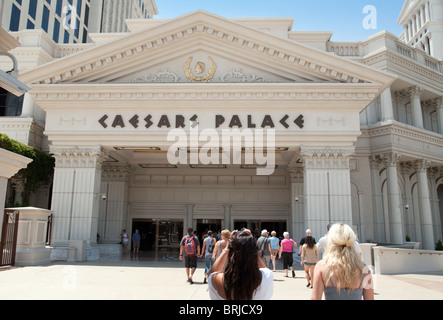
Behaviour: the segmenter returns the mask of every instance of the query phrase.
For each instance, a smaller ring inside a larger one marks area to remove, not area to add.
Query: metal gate
[[[19,218],[19,210],[5,210],[3,220],[0,245],[0,266],[7,266],[15,264],[16,248],[17,242],[17,237]]]

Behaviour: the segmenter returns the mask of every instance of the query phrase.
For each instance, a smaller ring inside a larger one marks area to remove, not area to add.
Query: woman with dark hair
[[[228,247],[224,249],[222,255],[218,258],[209,272],[210,274],[208,281],[210,298],[213,300],[269,300],[273,294],[273,276],[272,271],[265,267],[258,255],[259,249],[255,239],[249,230],[246,230],[232,235]]]
[[[306,278],[308,283],[307,286],[313,288],[314,284],[313,278],[315,267],[318,261],[318,249],[316,245],[312,236],[307,236],[305,240],[305,244],[303,246],[301,263],[304,267]]]

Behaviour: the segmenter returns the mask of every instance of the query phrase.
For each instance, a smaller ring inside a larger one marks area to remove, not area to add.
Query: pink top
[[[283,241],[282,239],[281,245],[283,249],[282,248],[282,252],[293,252],[293,249],[292,249],[295,242],[291,239],[284,239]]]

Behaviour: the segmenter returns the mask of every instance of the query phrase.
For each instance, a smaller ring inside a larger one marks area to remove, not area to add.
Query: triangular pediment
[[[21,75],[21,80],[30,84],[95,83],[180,82],[245,82],[302,83],[368,83],[379,84],[385,87],[392,81],[392,77],[384,73],[326,52],[311,48],[291,40],[286,40],[231,20],[200,10],[123,36],[119,38],[36,68]]]

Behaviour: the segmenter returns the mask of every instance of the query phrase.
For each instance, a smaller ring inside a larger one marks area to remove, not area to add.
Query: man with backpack
[[[188,280],[187,280],[190,284],[194,284],[192,278],[195,271],[197,267],[197,256],[200,251],[200,243],[197,237],[193,233],[193,228],[189,227],[187,231],[187,235],[183,238],[180,244],[180,260],[183,261],[183,255],[185,259],[185,264],[186,272]]]
[[[212,258],[214,249],[216,242],[216,241],[213,237],[213,233],[210,229],[207,233],[208,237],[203,240],[203,247],[201,253],[199,257],[201,258],[201,257],[205,256],[205,264],[206,262],[205,270],[205,274],[204,283],[207,283],[208,273],[212,266],[214,262]]]

